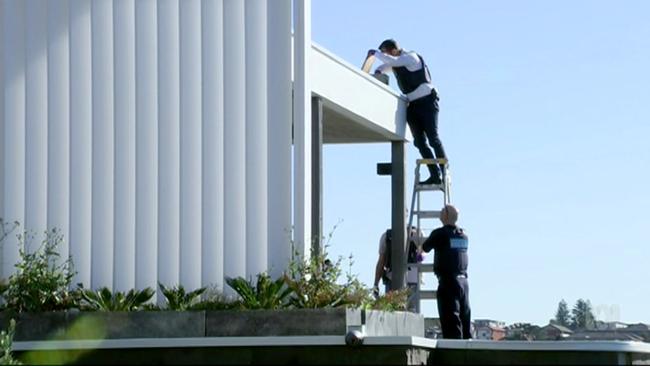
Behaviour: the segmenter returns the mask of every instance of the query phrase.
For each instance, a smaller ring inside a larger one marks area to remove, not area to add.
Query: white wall
[[[266,0],[0,0],[0,218],[17,220],[34,230],[57,227],[65,235],[66,243],[59,251],[71,254],[77,274],[74,282],[94,287],[107,286],[118,290],[156,286],[159,281],[171,286],[180,283],[191,289],[209,284],[223,289],[224,276],[251,275],[286,262],[290,243],[286,234],[292,211],[286,192],[269,202],[269,172],[283,172],[273,177],[270,185],[290,186],[290,105],[290,24],[266,21],[275,18],[291,23],[290,0],[275,8]],[[18,256],[18,241],[11,239],[3,243],[0,273],[5,277],[12,273]],[[281,229],[267,229],[267,211],[280,218]],[[266,87],[268,65],[283,65]],[[279,127],[277,140],[268,136],[268,124]],[[267,58],[266,43],[282,45]],[[275,253],[267,260],[269,248]]]

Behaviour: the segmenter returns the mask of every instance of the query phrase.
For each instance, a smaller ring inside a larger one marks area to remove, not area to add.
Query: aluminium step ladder
[[[407,240],[410,240],[410,228],[415,225],[418,235],[422,235],[421,225],[423,220],[430,219],[439,219],[441,214],[440,207],[451,203],[451,178],[447,159],[416,159],[415,177],[412,197],[409,215]],[[436,300],[436,290],[421,290],[422,273],[433,273],[433,262],[429,260],[429,263],[407,263],[407,282],[412,291],[409,301],[409,310],[415,310],[416,313],[420,313],[421,309],[420,304],[421,300]],[[424,185],[420,184],[420,169],[422,165],[428,165],[435,164],[444,166],[441,184],[436,184]],[[421,192],[442,192],[443,196],[443,204],[438,206],[439,210],[424,210],[422,206]],[[426,234],[424,238],[429,237]],[[408,242],[406,248],[410,245]]]

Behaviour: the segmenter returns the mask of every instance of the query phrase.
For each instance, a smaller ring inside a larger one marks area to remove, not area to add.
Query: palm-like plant
[[[206,291],[206,286],[187,293],[182,285],[171,287],[165,287],[163,284],[159,283],[159,287],[167,302],[167,309],[171,310],[182,311],[190,309],[195,303],[198,298]]]
[[[294,291],[288,286],[283,278],[272,280],[267,273],[262,273],[257,275],[257,282],[256,284],[241,277],[234,278],[226,277],[226,282],[241,298],[243,307],[247,309],[279,309],[289,307],[289,298]]]
[[[117,292],[113,293],[107,287],[103,287],[96,291],[88,289],[81,289],[82,307],[92,310],[99,311],[136,311],[141,309],[154,295],[154,290],[148,287],[141,291],[133,289],[126,293],[122,292]]]

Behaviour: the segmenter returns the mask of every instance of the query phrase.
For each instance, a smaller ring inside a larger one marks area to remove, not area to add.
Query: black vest
[[[468,251],[468,239],[461,228],[449,225],[439,229],[443,233],[446,238],[443,242],[442,247],[438,247],[435,251],[434,262],[434,271],[437,276],[443,278],[457,276],[455,275],[467,274],[468,260],[467,249]]]
[[[420,55],[417,55],[421,62],[422,67],[418,70],[414,71],[409,71],[406,67],[402,66],[398,67],[393,67],[393,71],[397,81],[399,87],[403,94],[407,94],[412,92],[418,87],[422,84],[431,82],[430,74],[426,65],[423,59]]]

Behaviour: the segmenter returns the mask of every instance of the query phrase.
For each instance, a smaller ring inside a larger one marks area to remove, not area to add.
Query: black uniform
[[[439,282],[437,294],[438,311],[443,334],[443,338],[462,339],[471,339],[470,323],[471,319],[471,312],[469,302],[469,290],[467,278],[468,257],[467,253],[468,247],[468,239],[461,228],[454,225],[446,225],[433,231],[429,237],[423,244],[423,250],[428,253],[431,249],[435,249],[434,262],[434,270]]]
[[[431,94],[410,102],[407,108],[407,121],[414,139],[413,143],[419,150],[423,158],[428,159],[434,159],[433,153],[426,142],[426,138],[435,151],[436,157],[441,159],[446,157],[442,143],[438,135],[438,112],[439,114],[438,96],[434,89]],[[410,71],[405,67],[393,67],[393,71],[400,89],[404,94],[410,93],[418,88],[421,84],[430,83],[431,79],[428,69],[422,57],[417,55],[422,65],[421,69],[414,71]],[[432,176],[437,177],[440,173],[437,166],[433,165],[427,165]],[[443,167],[441,164],[440,168],[442,171]]]

